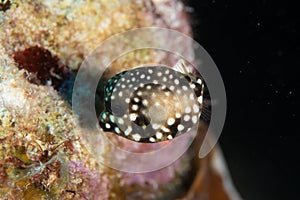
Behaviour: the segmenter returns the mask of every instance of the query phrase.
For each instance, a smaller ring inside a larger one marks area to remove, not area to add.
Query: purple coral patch
[[[83,182],[80,182],[80,187],[77,187],[76,193],[80,195],[82,198],[87,199],[104,199],[102,200],[108,199],[109,195],[109,191],[111,187],[107,175],[91,169],[87,167],[85,167],[83,163],[75,161],[70,161],[69,165],[71,180],[80,178]]]

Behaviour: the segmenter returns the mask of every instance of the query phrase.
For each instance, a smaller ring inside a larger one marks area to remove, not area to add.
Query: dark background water
[[[220,143],[231,171],[234,183],[244,199],[255,200],[272,200],[299,199],[300,194],[299,151],[300,136],[297,124],[299,115],[296,109],[298,102],[296,98],[299,81],[297,81],[300,55],[300,46],[297,39],[300,35],[298,9],[295,2],[290,1],[256,0],[227,1],[222,0],[190,0],[186,2],[194,9],[191,17],[195,39],[207,50],[219,68],[225,84],[227,94],[228,106],[227,119],[220,139]]]

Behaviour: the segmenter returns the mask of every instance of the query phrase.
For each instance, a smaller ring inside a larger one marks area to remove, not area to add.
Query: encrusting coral
[[[180,160],[168,167],[155,172],[143,174],[133,174],[120,172],[109,168],[97,162],[93,156],[88,153],[75,129],[76,116],[72,111],[69,99],[70,94],[65,96],[60,93],[71,93],[68,81],[73,79],[81,63],[99,44],[113,34],[140,27],[155,26],[165,27],[177,30],[187,34],[191,32],[184,5],[181,1],[161,0],[102,0],[98,1],[88,0],[64,0],[60,1],[44,0],[33,1],[27,0],[6,0],[0,2],[0,199],[138,199],[157,199],[169,194],[169,198],[187,189],[176,190],[189,182],[184,178],[187,173],[194,169],[189,165],[192,159],[190,155],[183,156]],[[157,53],[150,50],[141,50],[130,53],[113,64],[108,74],[112,75],[122,70],[142,64],[165,59],[165,53]],[[111,51],[119,46],[106,47]]]

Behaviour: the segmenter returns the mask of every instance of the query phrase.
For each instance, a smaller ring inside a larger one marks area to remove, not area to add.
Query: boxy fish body
[[[99,123],[104,132],[112,132],[118,135],[137,142],[141,142],[152,143],[170,140],[188,131],[194,126],[198,124],[202,108],[203,96],[203,82],[200,77],[194,75],[184,70],[175,70],[169,67],[159,66],[145,66],[122,72],[108,80],[105,89],[105,110],[101,113]]]

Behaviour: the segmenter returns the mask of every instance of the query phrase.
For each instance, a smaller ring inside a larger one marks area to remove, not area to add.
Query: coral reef
[[[113,34],[136,28],[150,26],[160,26],[174,29],[187,34],[191,33],[184,6],[180,1],[162,0],[103,0],[99,1],[87,0],[38,1],[22,0],[8,0],[0,2],[0,199],[138,199],[161,199],[173,198],[187,190],[190,183],[185,178],[189,172],[197,173],[191,165],[193,157],[187,153],[175,163],[165,169],[145,174],[133,174],[120,172],[99,164],[93,156],[88,153],[75,129],[76,116],[72,111],[69,101],[65,99],[70,97],[70,86],[79,67],[88,54],[103,41]],[[164,53],[156,53],[149,50],[140,50],[129,54],[114,63],[107,73],[109,77],[122,70],[144,63],[168,59]],[[117,44],[109,49],[118,48]]]

